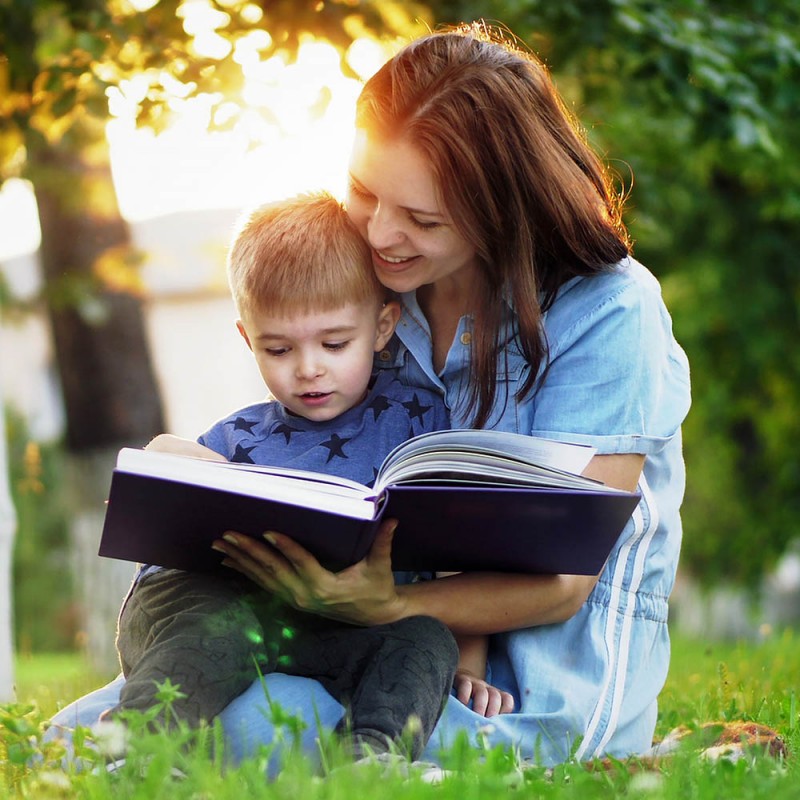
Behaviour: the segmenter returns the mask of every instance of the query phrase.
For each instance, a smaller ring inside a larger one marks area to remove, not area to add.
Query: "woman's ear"
[[[396,301],[389,301],[380,308],[376,328],[376,336],[374,349],[377,353],[384,348],[393,334],[401,315],[401,311],[400,304]]]
[[[251,351],[251,353],[253,349],[249,338],[241,319],[236,321],[236,325],[237,329]]]

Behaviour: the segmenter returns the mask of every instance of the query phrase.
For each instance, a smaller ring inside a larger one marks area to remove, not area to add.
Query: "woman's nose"
[[[367,232],[369,244],[376,250],[384,250],[396,245],[402,241],[403,235],[394,217],[379,205],[373,211],[367,224]]]

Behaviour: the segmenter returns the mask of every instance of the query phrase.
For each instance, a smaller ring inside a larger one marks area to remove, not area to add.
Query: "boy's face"
[[[265,312],[252,312],[237,322],[238,329],[255,356],[262,378],[275,399],[292,412],[313,421],[331,420],[358,404],[364,398],[372,369],[373,353],[382,350],[391,336],[399,318],[400,310],[396,301],[382,306],[372,301],[361,303],[352,303],[336,310],[281,316]]]

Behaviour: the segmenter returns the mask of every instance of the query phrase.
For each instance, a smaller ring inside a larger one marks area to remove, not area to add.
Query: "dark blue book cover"
[[[269,529],[290,535],[314,554],[324,566],[338,571],[366,556],[381,518],[396,517],[399,521],[393,545],[393,567],[398,570],[493,571],[545,573],[598,574],[638,501],[638,494],[611,490],[463,485],[426,483],[390,486],[375,508],[376,519],[357,519],[315,507],[312,499],[307,507],[177,481],[114,470],[99,555],[187,570],[208,571],[218,568],[223,555],[211,549],[211,543],[228,530],[259,538]]]

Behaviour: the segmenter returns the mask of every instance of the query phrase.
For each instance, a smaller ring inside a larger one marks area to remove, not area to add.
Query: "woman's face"
[[[387,140],[368,136],[364,131],[358,131],[352,153],[346,205],[350,217],[371,248],[374,267],[380,281],[393,291],[404,292],[442,281],[452,282],[453,288],[469,289],[477,273],[477,261],[474,249],[455,228],[448,212],[439,200],[433,175],[428,163],[419,150],[401,138]]]

